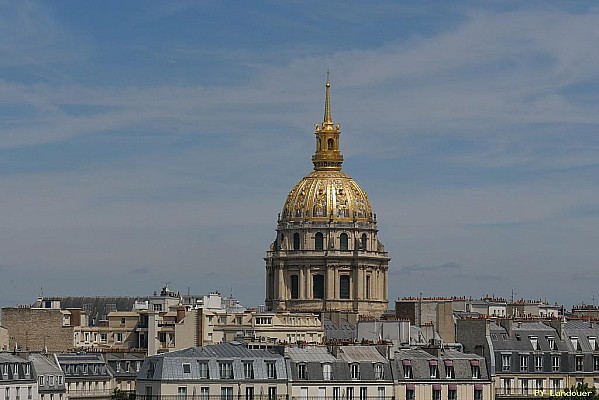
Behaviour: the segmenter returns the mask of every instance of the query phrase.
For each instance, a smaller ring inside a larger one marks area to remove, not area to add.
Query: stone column
[[[298,286],[299,294],[299,299],[305,299],[305,284],[306,284],[304,275],[305,273],[305,269],[303,266],[299,266]]]
[[[279,291],[278,296],[280,300],[285,300],[286,296],[285,280],[283,267],[284,266],[280,265],[277,271],[278,273],[278,289]]]

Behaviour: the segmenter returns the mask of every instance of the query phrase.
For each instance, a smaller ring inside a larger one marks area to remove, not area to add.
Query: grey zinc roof
[[[63,375],[62,370],[47,357],[42,354],[36,353],[31,353],[29,356],[29,360],[31,360],[33,364],[35,371],[37,375],[44,375],[48,374],[57,375]]]
[[[387,362],[386,358],[380,354],[376,347],[372,346],[341,346],[339,350],[339,358],[346,361],[351,363],[360,362]]]
[[[233,376],[229,381],[245,380],[244,373],[244,362],[251,362],[253,366],[254,380],[287,380],[285,361],[282,355],[272,349],[247,349],[242,343],[222,343],[210,346],[190,348],[147,358],[138,374],[138,380],[151,380],[194,381],[217,380],[221,379],[219,363],[226,362],[232,364]],[[268,363],[274,363],[276,371],[276,378],[269,378],[267,374],[268,370]],[[200,369],[202,364],[206,364],[208,371],[208,378],[201,378]],[[189,368],[189,372],[184,372],[184,365]]]
[[[306,346],[304,347],[288,347],[286,354],[293,362],[301,363],[299,362],[333,362],[337,359],[329,353],[326,347],[318,346]]]
[[[489,379],[484,358],[475,354],[471,354],[450,350],[445,350],[442,355],[436,357],[423,350],[417,349],[408,349],[406,350],[400,350],[395,353],[395,358],[393,365],[397,379],[401,381],[422,381],[441,382],[465,380],[472,381],[472,360],[478,360],[481,377],[475,381],[485,381]],[[410,360],[412,370],[413,378],[404,378],[404,367],[403,360]],[[438,365],[438,374],[439,378],[431,378],[430,373],[430,361],[436,361]],[[453,366],[454,374],[455,378],[447,378],[445,368],[445,361],[451,361]]]

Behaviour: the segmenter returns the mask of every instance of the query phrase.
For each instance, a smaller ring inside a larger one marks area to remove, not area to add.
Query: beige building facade
[[[378,238],[377,222],[366,192],[348,175],[341,171],[343,160],[340,150],[340,125],[333,123],[330,105],[330,84],[327,78],[324,117],[322,124],[316,124],[316,150],[312,158],[314,171],[299,181],[289,193],[277,222],[277,236],[267,252],[266,263],[266,305],[269,310],[278,311],[321,312],[336,310],[380,317],[388,308],[387,279],[389,258]]]

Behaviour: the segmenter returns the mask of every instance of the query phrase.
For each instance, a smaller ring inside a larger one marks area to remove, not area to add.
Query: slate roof
[[[65,380],[69,381],[92,380],[103,380],[110,379],[111,375],[101,354],[87,353],[82,354],[62,354],[56,355],[61,368],[64,372]]]
[[[350,340],[354,340],[356,335],[355,326],[345,320],[340,321],[339,325],[334,324],[333,321],[327,318],[324,318],[323,323],[323,327],[324,333],[327,339]]]
[[[105,320],[109,311],[132,311],[135,301],[147,301],[150,297],[58,297],[53,299],[59,300],[62,308],[80,308],[88,311],[88,317],[90,324],[94,321]]]
[[[236,342],[231,342],[202,347],[195,347],[150,357],[146,359],[137,376],[137,380],[189,381],[221,380],[220,373],[221,363],[231,364],[233,379],[221,378],[228,382],[245,381],[244,363],[253,363],[253,380],[268,381],[287,381],[287,375],[284,357],[273,349],[247,349],[243,344]],[[272,362],[276,372],[274,377],[268,377],[268,371]],[[202,368],[207,368],[208,372],[207,377],[202,375]]]
[[[338,351],[338,357],[335,357],[327,351],[326,347],[312,346],[307,346],[303,348],[295,348],[291,347],[287,349],[288,360],[288,367],[290,375],[290,381],[323,382],[335,381],[348,382],[352,381],[351,368],[351,364],[358,364],[360,381],[393,382],[391,368],[388,361],[378,353],[375,347],[369,346],[341,346]],[[330,379],[324,379],[325,369],[324,365],[330,365]],[[383,374],[382,379],[378,379],[375,375],[375,368],[382,368]],[[345,359],[340,354],[348,348],[352,349],[348,351],[352,356]],[[306,374],[301,378],[299,370],[301,364]],[[358,349],[362,347],[366,348],[362,352]],[[379,355],[377,356],[372,352],[374,351]],[[369,354],[374,358],[367,357]]]
[[[489,376],[485,364],[485,359],[475,354],[464,353],[453,350],[446,350],[438,357],[432,355],[421,349],[406,349],[395,352],[395,358],[392,362],[396,379],[406,382],[413,381],[445,382],[443,383],[467,380],[470,381],[489,381]],[[452,362],[454,373],[454,378],[447,378],[445,368],[446,362]],[[480,379],[473,379],[472,374],[472,365],[477,362],[480,369]],[[438,378],[431,378],[431,374],[430,370],[431,362],[436,362],[438,367]],[[405,378],[404,371],[405,367],[404,360],[409,364],[412,370],[412,378]]]
[[[369,362],[381,362],[386,363],[388,360],[380,353],[376,347],[372,346],[341,346],[339,349],[339,358],[346,361],[350,363]]]

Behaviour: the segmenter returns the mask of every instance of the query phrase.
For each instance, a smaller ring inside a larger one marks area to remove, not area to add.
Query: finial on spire
[[[316,151],[312,159],[315,170],[332,170],[337,171],[341,170],[343,158],[339,150],[339,140],[340,128],[339,124],[334,125],[331,114],[330,101],[330,71],[327,67],[327,77],[325,87],[326,87],[325,104],[324,117],[322,125],[315,124],[316,144]]]
[[[333,126],[330,105],[330,71],[327,67],[327,78],[326,82],[325,109],[323,123],[323,127],[327,125]]]

